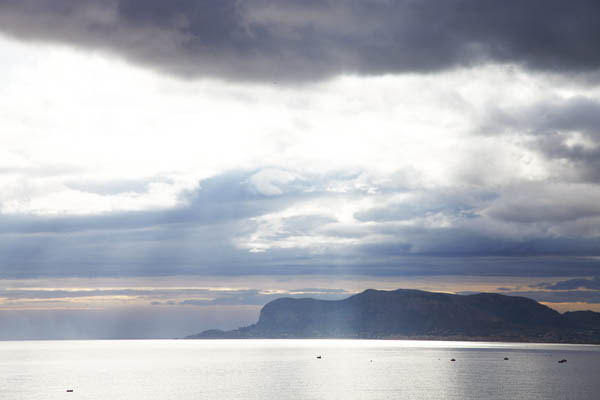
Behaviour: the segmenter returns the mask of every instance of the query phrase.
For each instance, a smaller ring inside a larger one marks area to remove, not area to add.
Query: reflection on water
[[[3,400],[22,399],[96,399],[122,400],[152,399],[399,399],[596,399],[600,389],[600,346],[480,343],[458,342],[326,340],[226,340],[202,341],[72,341],[0,342],[0,396]],[[564,357],[568,363],[557,364]],[[72,388],[74,393],[65,393]]]

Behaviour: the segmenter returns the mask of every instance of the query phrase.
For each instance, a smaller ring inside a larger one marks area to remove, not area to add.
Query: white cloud
[[[268,168],[260,171],[254,174],[249,178],[249,182],[258,193],[268,196],[273,196],[283,194],[285,190],[284,186],[299,179],[295,174],[284,170]]]
[[[344,76],[320,84],[285,86],[233,83],[211,80],[181,81],[138,68],[104,55],[53,45],[25,44],[6,38],[0,40],[3,57],[0,80],[0,210],[4,213],[92,213],[174,207],[179,201],[181,192],[196,187],[198,180],[234,169],[259,170],[249,181],[257,192],[268,196],[280,195],[303,176],[323,176],[331,172],[348,171],[361,174],[357,179],[326,182],[327,190],[337,193],[360,188],[367,197],[398,181],[399,174],[404,173],[408,186],[430,188],[469,185],[497,187],[519,181],[543,181],[551,176],[554,165],[527,146],[527,137],[520,135],[474,135],[491,108],[517,108],[545,98],[571,95],[578,90],[565,83],[558,86],[545,75],[530,75],[513,67],[485,67],[425,75],[390,75],[375,77]],[[90,193],[72,188],[68,182],[127,180],[133,182],[161,176],[161,180],[149,183],[150,190],[113,193]],[[344,207],[354,210],[361,207],[358,203]]]

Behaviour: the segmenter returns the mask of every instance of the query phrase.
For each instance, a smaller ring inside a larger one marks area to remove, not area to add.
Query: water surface
[[[23,399],[92,399],[96,400],[177,399],[491,399],[597,399],[600,392],[600,346],[417,341],[307,340],[147,340],[143,341],[40,341],[0,342],[0,398],[4,400]],[[561,365],[557,361],[563,358],[569,360]]]

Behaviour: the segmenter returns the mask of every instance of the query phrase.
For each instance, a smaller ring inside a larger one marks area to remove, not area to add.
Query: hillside
[[[282,298],[270,302],[262,308],[258,322],[253,325],[230,331],[210,330],[186,338],[200,338],[416,338],[439,339],[525,341],[590,343],[600,343],[600,313],[587,312],[570,312],[563,315],[548,307],[527,298],[488,293],[468,295],[459,295],[412,290],[381,291],[369,289],[359,294],[337,301],[318,300],[309,298],[298,299]]]

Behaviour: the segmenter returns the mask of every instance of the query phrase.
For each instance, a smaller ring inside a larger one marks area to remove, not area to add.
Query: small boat
[[[319,355],[315,358],[320,359],[323,357],[320,355]]]
[[[72,389],[67,389],[66,392],[74,392],[74,390]]]
[[[568,361],[566,359],[562,359],[557,362],[559,363],[565,363]]]
[[[504,360],[509,360],[509,358],[508,357],[504,357]]]
[[[455,362],[456,361],[453,357],[450,361]]]

